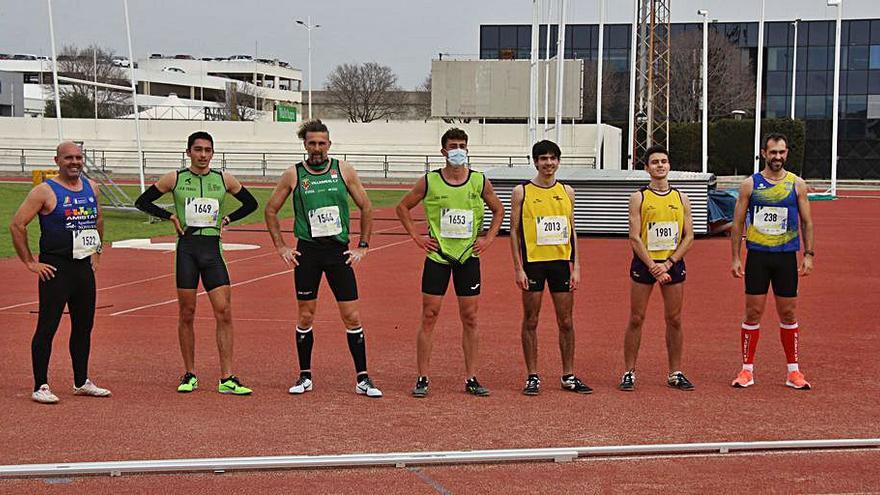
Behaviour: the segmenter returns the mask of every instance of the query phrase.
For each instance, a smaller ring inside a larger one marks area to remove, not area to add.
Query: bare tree
[[[610,71],[607,65],[603,68],[602,108],[604,121],[626,118],[628,111],[628,97],[629,73]],[[596,105],[597,75],[598,69],[596,65],[585,65],[584,69],[583,112],[583,120],[588,121],[594,121],[596,117]]]
[[[710,118],[727,117],[734,110],[754,110],[755,90],[755,73],[747,66],[743,66],[741,50],[724,36],[710,29],[708,37],[708,111]],[[678,122],[695,122],[700,120],[702,35],[699,31],[689,31],[673,38],[670,59],[670,120]]]
[[[125,68],[114,66],[112,60],[117,57],[112,50],[93,45],[84,48],[68,45],[61,49],[57,58],[60,75],[82,80],[93,81],[127,87],[130,85]],[[75,84],[64,84],[61,88],[60,100],[83,102],[87,99],[91,104],[92,108],[86,112],[86,105],[67,105],[62,109],[81,109],[75,114],[65,115],[72,117],[94,117],[94,105],[97,92],[97,118],[114,118],[131,113],[131,92],[99,88],[91,85]],[[49,93],[54,95],[54,88],[49,84]],[[54,116],[54,102],[51,112]]]
[[[261,88],[249,83],[237,81],[226,82],[226,88],[223,99],[218,99],[219,102],[224,103],[223,107],[206,111],[206,119],[211,120],[242,121],[254,121],[264,113],[257,107],[264,98],[264,93]]]
[[[381,119],[390,118],[401,113],[402,109],[401,90],[397,83],[397,77],[390,67],[373,62],[369,62],[362,64],[346,64],[338,65],[328,76],[325,88],[332,105],[342,110],[351,122],[369,122]]]

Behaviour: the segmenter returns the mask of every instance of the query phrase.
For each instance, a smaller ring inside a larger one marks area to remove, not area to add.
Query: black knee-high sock
[[[311,356],[314,338],[312,328],[302,329],[297,326],[296,331],[296,346],[300,368],[300,372],[301,376],[307,376],[309,379],[311,375]]]
[[[348,346],[354,362],[356,373],[359,375],[365,374],[367,370],[365,341],[364,334],[362,327],[347,330],[347,336]]]

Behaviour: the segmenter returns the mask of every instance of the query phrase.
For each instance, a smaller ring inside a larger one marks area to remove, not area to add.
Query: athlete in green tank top
[[[367,255],[372,227],[372,204],[352,165],[328,157],[331,144],[329,129],[319,120],[303,122],[297,134],[309,157],[302,163],[298,163],[285,170],[267,203],[265,210],[266,225],[278,254],[287,265],[293,267],[298,314],[295,340],[300,372],[299,379],[287,390],[291,394],[303,394],[313,389],[311,362],[313,342],[313,326],[321,280],[325,277],[336,300],[340,315],[345,328],[349,351],[353,359],[356,376],[355,393],[374,398],[382,397],[382,392],[376,387],[367,371],[365,335],[358,308],[358,293],[354,267]],[[282,235],[278,213],[291,194],[294,214],[294,234],[297,243],[292,247],[287,245]],[[349,246],[349,196],[360,211],[360,239],[356,246]]]
[[[396,212],[402,224],[419,248],[426,252],[421,281],[422,303],[422,317],[417,336],[417,380],[412,392],[413,397],[425,397],[428,393],[428,375],[434,330],[439,312],[451,278],[455,288],[463,332],[462,345],[464,356],[466,392],[478,396],[489,396],[489,390],[480,384],[476,376],[479,343],[477,321],[478,300],[481,288],[480,254],[490,246],[497,234],[504,216],[504,208],[494,191],[491,184],[483,175],[468,168],[467,146],[468,136],[463,130],[454,128],[446,131],[440,139],[441,153],[447,161],[445,167],[428,173],[417,182],[398,204]],[[424,205],[428,234],[424,237],[417,232],[410,211],[420,203]],[[492,221],[485,235],[481,237],[484,205],[492,212]]]
[[[474,243],[482,228],[484,205],[482,195],[486,177],[480,172],[468,171],[467,179],[463,184],[454,185],[447,182],[443,177],[442,173],[439,169],[426,174],[426,192],[422,201],[425,212],[430,237],[436,240],[439,246],[438,251],[429,251],[427,256],[438,263],[449,264],[451,258],[462,264],[472,256],[479,256],[473,250]]]
[[[140,195],[135,203],[137,208],[155,217],[172,221],[178,237],[175,259],[175,271],[179,308],[178,337],[185,370],[177,389],[184,394],[198,389],[199,381],[195,376],[194,335],[194,319],[185,316],[195,314],[199,281],[209,295],[215,317],[221,376],[217,391],[224,394],[246,395],[251,393],[232,372],[234,333],[230,310],[231,304],[231,286],[220,243],[221,229],[230,223],[242,219],[258,208],[256,199],[232,174],[211,169],[210,164],[214,154],[213,138],[203,130],[189,135],[186,152],[190,160],[189,168],[167,173]],[[227,191],[242,203],[240,207],[223,217],[222,208]],[[173,195],[174,213],[167,211],[153,202],[169,191]]]
[[[329,168],[326,161],[315,167],[301,162],[296,165],[297,181],[293,189],[292,198],[295,219],[294,224],[294,233],[298,240],[312,241],[330,238],[344,244],[349,243],[349,219],[348,190],[341,174],[338,159],[329,159]]]

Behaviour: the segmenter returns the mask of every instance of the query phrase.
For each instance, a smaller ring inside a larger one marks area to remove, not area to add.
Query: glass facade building
[[[805,151],[803,174],[808,178],[830,177],[831,119],[833,104],[835,21],[798,21],[796,41],[794,22],[765,22],[762,118],[785,118],[790,115],[792,90],[795,94],[795,117],[806,122],[806,141],[810,144]],[[840,117],[838,177],[842,179],[880,179],[880,19],[855,19],[842,21],[839,113]],[[530,58],[531,25],[482,25],[480,35],[480,59]],[[623,102],[627,102],[629,79],[630,24],[606,24],[604,36],[604,68],[620,78]],[[742,65],[754,73],[757,66],[758,22],[713,22],[708,25],[740,49]],[[566,26],[565,57],[584,59],[587,66],[595,66],[598,55],[598,25],[571,24]],[[628,109],[625,104],[603,107],[603,120],[626,122]],[[676,23],[671,26],[673,49],[676,36],[689,31],[701,31],[702,23]],[[555,26],[550,27],[550,55],[555,57],[557,31]],[[540,26],[540,57],[545,58],[546,26]],[[793,67],[795,48],[797,52],[797,67]],[[792,71],[796,69],[793,85]],[[585,113],[585,121],[591,121]]]

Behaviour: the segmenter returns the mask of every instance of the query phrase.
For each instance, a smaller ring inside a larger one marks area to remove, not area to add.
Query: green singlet
[[[423,203],[430,236],[437,240],[443,253],[463,263],[469,258],[478,256],[472,252],[473,245],[482,228],[484,205],[482,197],[485,181],[484,174],[474,171],[469,171],[468,179],[460,185],[451,185],[446,182],[439,169],[426,173],[426,192]],[[432,252],[427,255],[429,259],[442,264],[449,264],[449,261],[439,254]]]
[[[330,239],[347,245],[349,241],[349,217],[348,190],[341,173],[338,160],[330,158],[330,165],[324,173],[315,173],[311,167],[302,162],[296,164],[297,182],[293,190],[292,199],[295,218],[294,233],[297,239],[311,241]],[[327,161],[318,166],[319,170],[326,167]]]
[[[219,236],[221,231],[220,227],[222,206],[227,192],[222,173],[213,169],[204,175],[197,175],[187,168],[178,171],[175,185],[172,191],[176,215],[185,231],[194,235]]]

